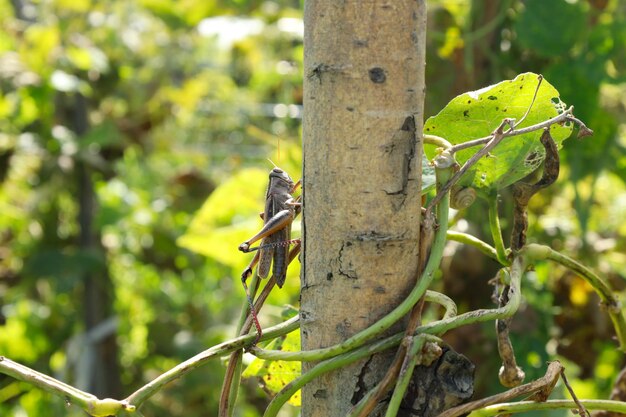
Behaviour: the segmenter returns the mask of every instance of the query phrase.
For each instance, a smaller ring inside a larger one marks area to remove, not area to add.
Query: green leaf
[[[273,395],[279,392],[286,385],[301,375],[301,363],[297,361],[269,361],[256,358],[245,370],[242,375],[244,377],[261,377],[263,388]],[[292,352],[300,350],[300,331],[296,330],[279,339],[277,339],[271,343],[271,349],[275,349]],[[292,405],[297,406],[301,406],[301,394],[298,390],[288,401]]]
[[[490,135],[500,124],[504,118],[521,119],[531,104],[538,82],[538,74],[526,73],[517,76],[514,80],[505,81],[476,91],[465,93],[455,98],[439,113],[426,121],[423,132],[443,137],[454,145]],[[459,181],[459,185],[470,186],[486,194],[491,190],[505,187],[518,181],[538,168],[545,157],[545,152],[539,140],[542,131],[536,131],[527,134],[506,138],[487,156],[481,159]],[[565,109],[565,104],[559,99],[559,92],[544,78],[530,112],[519,128],[533,125],[556,116]],[[569,125],[553,125],[549,131],[560,149],[563,140],[570,136],[573,127]],[[473,147],[456,153],[457,160],[461,165],[481,148]],[[425,151],[430,160],[435,156],[435,149],[426,146]]]

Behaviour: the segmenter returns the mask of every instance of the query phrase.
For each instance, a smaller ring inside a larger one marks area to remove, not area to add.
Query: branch
[[[539,403],[531,401],[523,401],[512,403],[506,403],[494,404],[472,413],[469,417],[489,417],[502,414],[503,415],[532,411],[566,409],[577,409],[577,404],[572,400],[550,400],[548,401]],[[580,403],[585,406],[588,410],[604,410],[626,415],[626,402],[607,400],[580,400]]]
[[[537,380],[531,382],[511,389],[502,393],[498,394],[475,401],[451,408],[440,414],[438,417],[456,417],[467,413],[471,411],[481,409],[487,406],[516,398],[523,395],[540,392],[542,396],[550,392],[556,383],[563,367],[557,360],[549,364],[545,375]]]
[[[573,105],[562,113],[552,118],[534,125],[514,130],[504,131],[503,138],[511,137],[533,132],[534,131],[540,130],[553,125],[570,121],[584,126],[584,124],[573,116]],[[450,150],[455,153],[468,148],[489,143],[493,138],[493,132],[491,135],[481,138],[454,145]]]

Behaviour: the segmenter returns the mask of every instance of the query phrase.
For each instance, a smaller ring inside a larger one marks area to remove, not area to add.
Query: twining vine
[[[264,350],[261,343],[282,337],[300,328],[298,315],[280,324],[255,333],[250,332],[254,321],[250,311],[259,311],[277,280],[272,276],[258,296],[260,279],[254,271],[249,284],[253,305],[243,304],[237,328],[238,337],[207,349],[164,373],[122,400],[100,399],[0,355],[0,372],[62,397],[66,403],[79,406],[93,416],[141,415],[140,407],[167,384],[216,358],[230,355],[220,400],[220,417],[232,417],[242,372],[242,354],[244,349],[261,359],[272,361],[316,361],[316,365],[288,383],[273,397],[263,417],[275,417],[294,393],[316,377],[388,349],[397,348],[396,358],[385,376],[376,387],[364,394],[348,413],[347,417],[367,416],[383,397],[389,397],[385,417],[396,417],[416,364],[432,362],[445,344],[441,338],[447,331],[474,323],[492,321],[496,323],[498,351],[503,363],[499,376],[501,383],[509,389],[499,394],[443,410],[440,417],[455,417],[472,412],[474,417],[545,409],[574,408],[583,416],[594,408],[626,414],[626,401],[577,399],[572,390],[572,400],[549,400],[550,393],[559,378],[565,378],[563,365],[556,361],[549,363],[545,376],[522,385],[524,374],[515,361],[514,350],[509,338],[509,321],[518,310],[522,301],[521,281],[527,269],[538,262],[551,261],[570,269],[587,281],[600,298],[613,324],[620,351],[626,352],[626,322],[621,305],[609,285],[598,275],[583,265],[545,245],[525,243],[528,224],[526,209],[533,194],[555,182],[559,172],[558,144],[550,133],[554,126],[576,125],[580,136],[587,136],[592,132],[573,115],[573,108],[559,109],[558,114],[524,127],[519,127],[531,114],[543,77],[537,76],[535,90],[523,116],[518,120],[504,116],[490,135],[453,144],[450,137],[424,132],[424,142],[437,148],[432,161],[436,194],[425,204],[420,233],[427,247],[420,247],[420,254],[430,254],[421,261],[415,286],[403,302],[385,317],[339,344],[325,348],[307,351]],[[476,310],[458,314],[455,302],[445,295],[428,289],[440,265],[448,239],[473,246],[485,255],[498,261],[502,267],[495,279],[501,290],[497,308]],[[468,174],[489,157],[497,157],[498,146],[507,139],[541,130],[540,144],[543,150],[543,176],[532,185],[519,180],[529,172],[506,172],[496,179],[478,175],[478,180],[468,180]],[[448,230],[448,213],[451,205],[464,207],[482,185],[481,193],[489,202],[489,224],[494,246],[469,234]],[[497,188],[512,184],[514,201],[513,226],[510,248],[506,248],[500,227],[497,202]],[[428,323],[422,323],[422,312],[425,303],[441,305],[445,311],[442,318]],[[382,339],[378,336],[408,314],[410,318],[404,331]],[[460,163],[456,162],[459,154],[477,146],[483,146]],[[298,243],[288,253],[287,266],[295,259],[300,247]],[[529,397],[527,401],[509,402],[522,396]]]

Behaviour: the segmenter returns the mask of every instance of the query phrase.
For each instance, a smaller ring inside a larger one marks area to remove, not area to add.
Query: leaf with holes
[[[512,79],[476,91],[465,93],[453,99],[441,112],[427,120],[424,127],[424,133],[443,137],[453,145],[488,136],[498,127],[504,118],[521,119],[531,104],[539,79],[536,73],[523,73]],[[536,131],[527,134],[506,138],[486,156],[477,162],[459,181],[459,185],[470,186],[483,194],[489,194],[492,190],[506,187],[518,181],[538,168],[544,159],[545,152],[539,140],[542,132]],[[558,115],[566,109],[565,104],[560,100],[559,93],[548,81],[544,79],[537,93],[536,99],[527,117],[518,128],[526,127],[542,122]],[[551,134],[559,149],[572,130],[571,122],[564,125],[552,125]],[[475,147],[456,152],[456,160],[462,164],[481,148]],[[431,160],[435,155],[436,150],[432,147],[425,147],[426,154]]]

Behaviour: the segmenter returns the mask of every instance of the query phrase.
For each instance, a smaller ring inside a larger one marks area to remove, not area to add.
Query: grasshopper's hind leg
[[[257,331],[257,336],[253,344],[256,345],[260,339],[262,335],[262,329],[260,325],[249,288],[246,282],[248,278],[252,275],[252,271],[254,267],[258,262],[260,257],[260,252],[256,252],[255,255],[250,263],[243,272],[241,276],[241,281],[244,288],[249,308],[255,327]]]

